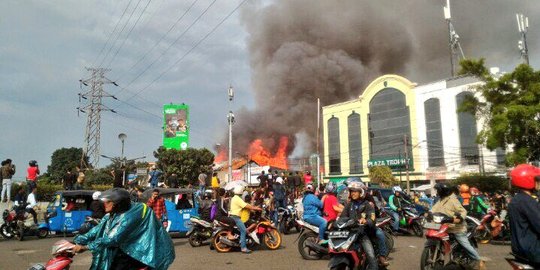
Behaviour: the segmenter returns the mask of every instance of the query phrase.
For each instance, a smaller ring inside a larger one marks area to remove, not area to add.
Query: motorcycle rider
[[[467,228],[465,219],[467,212],[461,204],[453,192],[453,189],[444,183],[437,183],[434,187],[440,199],[433,207],[431,211],[434,213],[438,212],[453,217],[453,226],[449,226],[448,233],[454,234],[455,238],[462,247],[468,252],[470,256],[475,262],[475,269],[485,269],[484,262],[482,261],[478,252],[471,244],[467,236]]]
[[[470,206],[471,214],[476,217],[478,218],[482,218],[482,216],[486,214],[488,209],[489,209],[489,205],[485,203],[484,199],[481,195],[480,191],[475,187],[470,187],[470,192],[472,196],[470,200]]]
[[[392,216],[393,220],[392,228],[394,232],[398,232],[399,230],[400,218],[400,214],[402,211],[402,207],[406,205],[410,205],[411,203],[404,198],[403,197],[403,192],[400,186],[396,186],[392,187],[393,194],[389,197],[389,206],[391,210],[389,213]]]
[[[348,183],[349,196],[350,200],[345,206],[339,218],[348,218],[358,220],[360,224],[366,224],[368,232],[375,232],[375,220],[376,218],[374,208],[365,198],[366,193],[363,187],[363,183],[356,181]],[[370,270],[374,270],[378,269],[377,260],[375,257],[375,253],[371,241],[367,235],[363,235],[365,236],[360,240],[367,257],[368,265],[366,269]]]
[[[303,219],[308,223],[318,227],[319,229],[319,239],[318,243],[322,244],[326,243],[325,237],[325,233],[327,226],[327,222],[322,216],[323,204],[314,193],[314,186],[311,184],[307,184],[305,190],[304,197],[302,202],[303,206]]]
[[[331,182],[326,185],[325,190],[325,194],[321,200],[323,204],[324,218],[328,223],[335,221],[339,215],[343,210],[343,205],[339,203],[337,198],[335,194],[336,186]]]
[[[200,200],[199,207],[198,211],[201,218],[204,220],[208,222],[212,222],[211,212],[214,202],[211,200],[212,194],[211,192],[206,192],[206,190],[202,196],[202,200]]]
[[[90,205],[90,209],[92,212],[91,218],[100,219],[105,215],[105,210],[103,204],[99,199],[100,194],[101,196],[101,191],[97,191],[92,194],[92,196],[93,200]]]
[[[535,192],[540,190],[540,168],[527,164],[522,164],[515,167],[510,174],[511,182],[512,186],[517,187],[519,191],[510,202],[508,206],[509,221],[511,233],[511,240],[512,252],[517,256],[523,257],[531,263],[535,269],[540,268],[540,205],[537,199],[533,197]]]
[[[245,208],[249,210],[262,211],[260,207],[253,206],[247,203],[240,197],[244,191],[244,186],[238,185],[234,187],[233,191],[235,195],[232,198],[230,204],[230,213],[229,211],[230,216],[235,222],[237,227],[240,232],[240,244],[242,253],[251,253],[251,250],[248,249],[246,245],[246,236],[247,230],[244,224],[241,219],[241,211]]]
[[[33,187],[32,190],[32,191],[28,196],[26,201],[27,205],[26,208],[26,212],[30,213],[33,217],[34,222],[37,226],[38,222],[37,217],[37,213],[35,212],[34,207],[37,207],[36,192],[37,194],[37,187]]]
[[[90,249],[93,256],[90,270],[103,269],[140,269],[146,267],[158,270],[166,270],[175,258],[174,246],[170,237],[151,209],[144,203],[131,203],[129,192],[121,188],[113,188],[102,193],[100,197],[104,204],[106,214],[98,225],[85,234],[79,235],[73,239],[77,245],[73,248],[73,252],[80,253]]]

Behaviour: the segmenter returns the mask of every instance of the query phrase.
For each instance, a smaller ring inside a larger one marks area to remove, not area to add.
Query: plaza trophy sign
[[[163,106],[164,114],[164,125],[163,146],[167,149],[173,149],[186,150],[189,145],[189,106],[185,104],[168,104]]]
[[[408,160],[404,158],[384,158],[382,159],[372,159],[368,160],[367,165],[368,169],[369,168],[377,166],[387,166],[391,168],[393,170],[403,170],[406,168],[406,164],[408,161],[409,165],[409,171],[410,171],[414,170],[413,165],[412,159],[410,157]]]

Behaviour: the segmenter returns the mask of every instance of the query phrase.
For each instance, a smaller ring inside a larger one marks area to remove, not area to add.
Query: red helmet
[[[473,195],[479,195],[480,193],[479,189],[475,187],[471,187],[470,189],[470,193]]]
[[[517,166],[510,172],[511,184],[516,187],[531,190],[535,188],[535,177],[540,175],[540,168],[534,166],[529,164],[521,164]]]

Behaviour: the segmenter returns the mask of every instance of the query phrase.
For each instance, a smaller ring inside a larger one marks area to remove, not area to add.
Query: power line
[[[99,67],[101,67],[107,58],[112,49],[118,40],[118,39],[131,19],[136,10],[139,5],[141,1],[142,0],[139,0],[136,5],[134,9],[132,11],[129,17],[125,23],[124,24],[111,46],[108,50],[101,62],[100,61]]]
[[[133,30],[136,26],[140,20],[146,10],[151,2],[151,0],[148,0],[147,4],[146,4],[141,13],[135,22],[132,26],[122,43],[118,48],[113,56],[110,60],[107,66],[108,69],[112,63],[125,43],[129,37]]]
[[[113,30],[109,35],[106,42],[105,43],[102,47],[100,51],[92,64],[92,66],[95,66],[96,62],[100,57],[101,56],[104,49],[106,47],[110,40],[112,36],[116,30],[120,22],[124,16],[127,10],[131,4],[132,0],[130,0],[127,5],[118,21],[117,22]]]
[[[180,62],[204,41],[213,33],[231,16],[248,0],[244,0],[241,2],[226,16],[209,32],[202,38],[193,46],[180,58],[174,63],[171,65],[165,70],[149,84],[137,92],[134,95],[127,99],[128,100],[129,100],[134,97],[137,96],[143,91],[147,89],[154,83],[161,78],[165,74]]]
[[[139,78],[147,71],[165,55],[172,47],[174,45],[200,20],[215,3],[218,0],[213,0],[203,11],[174,41],[149,65],[145,68],[134,78],[124,87],[121,87],[121,89],[119,93],[130,86],[133,82]],[[149,84],[149,85],[153,84],[153,82]],[[160,75],[158,79],[161,77]],[[128,100],[131,99],[130,97]],[[134,95],[135,96],[138,94]]]
[[[194,0],[191,4],[184,12],[168,30],[164,35],[162,35],[160,39],[154,44],[150,50],[147,50],[145,54],[129,68],[129,69],[116,79],[116,81],[119,81],[123,76],[124,75],[130,71],[147,57],[168,35],[176,26],[185,16],[198,1],[199,0]]]

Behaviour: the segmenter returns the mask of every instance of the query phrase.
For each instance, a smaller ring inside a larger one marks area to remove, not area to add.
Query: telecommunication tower
[[[117,99],[116,97],[108,93],[103,90],[103,84],[109,84],[118,85],[104,76],[105,72],[109,71],[109,69],[99,68],[86,68],[87,71],[91,72],[90,78],[79,80],[82,90],[82,85],[89,87],[89,90],[78,94],[79,98],[79,103],[86,101],[77,108],[78,112],[87,113],[87,121],[85,130],[85,134],[83,154],[81,158],[81,168],[95,168],[99,165],[100,149],[100,134],[101,112],[106,111],[116,112],[103,104],[103,98],[110,98]],[[86,164],[84,156],[89,156],[89,164]]]
[[[446,6],[443,7],[445,19],[448,25],[449,37],[450,60],[451,66],[451,76],[454,77],[456,72],[456,63],[458,63],[460,59],[465,59],[463,51],[459,41],[459,36],[456,31],[452,23],[450,4],[450,0],[446,0]]]
[[[524,62],[528,65],[529,65],[529,60],[527,42],[527,33],[529,25],[528,21],[528,17],[524,17],[524,15],[522,14],[516,14],[516,17],[518,25],[518,29],[521,35],[521,39],[518,42],[518,47],[519,49]]]

